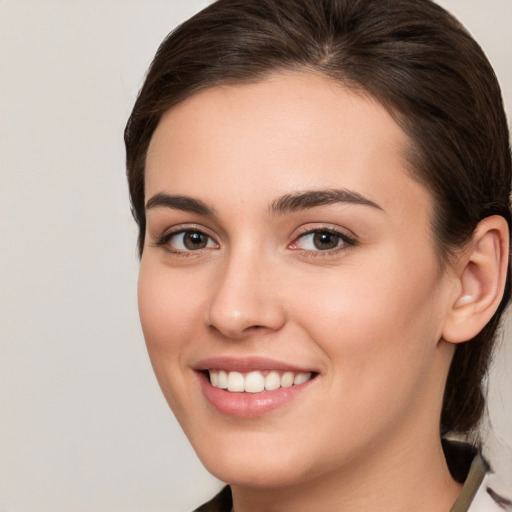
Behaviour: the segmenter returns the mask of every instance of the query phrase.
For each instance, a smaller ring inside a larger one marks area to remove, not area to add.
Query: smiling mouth
[[[252,371],[244,373],[236,371],[230,371],[209,369],[205,373],[213,387],[234,393],[261,393],[267,391],[273,391],[282,388],[288,388],[303,384],[316,377],[315,372],[270,371]]]

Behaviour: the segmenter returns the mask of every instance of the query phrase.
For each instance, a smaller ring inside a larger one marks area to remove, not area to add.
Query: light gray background
[[[128,512],[187,511],[212,495],[220,485],[203,470],[165,404],[152,373],[139,326],[136,303],[137,258],[135,226],[130,216],[124,174],[123,128],[146,69],[161,39],[178,23],[206,5],[208,0],[0,0],[0,426],[0,512]],[[457,14],[484,47],[501,80],[509,115],[512,119],[512,0],[445,0],[441,3]],[[490,378],[490,414],[493,431],[489,439],[489,454],[503,479],[512,482],[512,337],[510,328]]]

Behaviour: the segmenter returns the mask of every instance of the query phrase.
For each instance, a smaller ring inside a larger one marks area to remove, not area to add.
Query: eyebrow
[[[157,193],[148,200],[146,204],[146,210],[162,207],[168,208],[210,216],[214,214],[214,209],[208,206],[200,200],[192,197],[177,195],[171,195],[163,193]]]
[[[313,190],[298,192],[287,194],[279,198],[272,202],[269,209],[274,214],[282,214],[324,205],[340,203],[357,204],[383,210],[378,204],[366,198],[357,192],[344,189],[323,189],[321,190]],[[162,193],[157,193],[148,200],[146,204],[146,210],[162,207],[167,208],[196,213],[200,215],[213,216],[216,210],[206,205],[203,201],[192,197],[179,195],[173,195]]]
[[[346,203],[367,206],[383,211],[383,208],[376,203],[366,198],[357,192],[344,189],[322,189],[320,190],[311,190],[287,194],[274,201],[270,206],[270,211],[275,214],[279,214],[312,208],[319,206],[340,203]]]

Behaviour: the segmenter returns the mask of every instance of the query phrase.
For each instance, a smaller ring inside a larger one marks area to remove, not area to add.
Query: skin
[[[353,511],[449,511],[461,487],[450,478],[440,445],[439,421],[444,384],[455,346],[442,338],[462,286],[455,271],[440,271],[431,233],[432,200],[428,191],[410,176],[405,158],[408,138],[379,103],[314,74],[290,73],[274,75],[259,83],[211,88],[191,97],[165,114],[151,140],[146,167],[146,202],[158,194],[193,197],[214,211],[209,214],[160,205],[147,208],[147,231],[139,278],[139,310],[150,358],[165,397],[204,465],[217,477],[231,484],[236,512],[336,510]],[[221,356],[232,357],[263,356],[319,373],[298,398],[271,412],[254,418],[237,418],[220,413],[204,398],[195,369],[199,360]],[[272,211],[271,204],[287,194],[326,189],[349,190],[371,201],[373,205],[340,202],[281,212]],[[303,233],[314,230],[336,230],[355,239],[355,244],[340,242],[334,251],[319,250]],[[179,234],[158,245],[164,234],[186,229],[207,234],[207,247],[187,251]]]

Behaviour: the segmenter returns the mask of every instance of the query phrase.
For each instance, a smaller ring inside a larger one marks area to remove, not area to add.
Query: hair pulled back
[[[144,177],[146,154],[151,138],[162,116],[166,111],[198,91],[218,85],[239,84],[262,80],[272,72],[289,70],[320,73],[347,87],[369,93],[385,106],[410,139],[409,159],[411,175],[430,191],[434,200],[433,236],[441,265],[459,248],[469,241],[479,220],[491,215],[501,215],[511,224],[510,196],[511,176],[511,159],[508,128],[497,79],[483,51],[456,19],[430,0],[218,0],[170,33],[156,53],[125,130],[128,181],[133,213],[139,228],[139,253],[143,252],[145,232]],[[486,405],[481,382],[487,370],[500,319],[510,297],[510,262],[505,293],[497,311],[485,328],[472,340],[458,345],[447,380],[441,419],[441,432],[470,432],[477,424]]]

